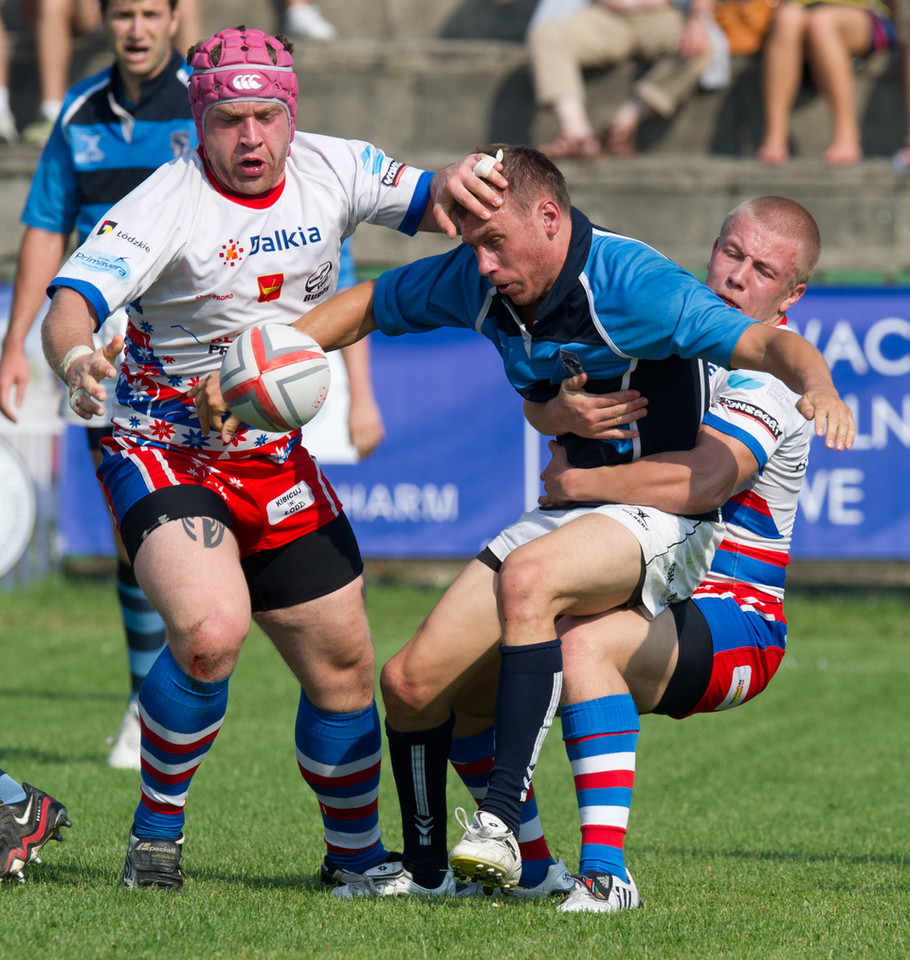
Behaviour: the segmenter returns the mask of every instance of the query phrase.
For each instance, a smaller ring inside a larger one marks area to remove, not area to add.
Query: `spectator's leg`
[[[765,124],[763,140],[757,152],[757,158],[763,163],[779,165],[789,160],[789,121],[792,108],[802,80],[805,36],[807,23],[807,11],[797,5],[785,2],[778,8],[769,34],[765,42],[762,67],[762,90]]]

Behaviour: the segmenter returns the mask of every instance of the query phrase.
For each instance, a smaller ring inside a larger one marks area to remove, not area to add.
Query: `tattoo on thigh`
[[[224,537],[225,527],[221,522],[210,518],[201,518],[201,537],[197,527],[200,522],[194,518],[183,518],[182,522],[184,530],[189,538],[196,542],[201,541],[204,548],[211,549],[220,545]]]

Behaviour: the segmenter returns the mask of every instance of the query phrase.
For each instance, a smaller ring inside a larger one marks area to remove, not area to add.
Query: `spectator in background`
[[[323,41],[334,39],[337,33],[333,25],[324,18],[318,5],[312,3],[308,0],[285,0],[284,31],[289,35],[303,39],[309,39]]]
[[[696,90],[699,79],[714,57],[714,50],[706,24],[711,12],[712,0],[691,0],[685,12],[670,0],[592,0],[567,18],[553,19],[535,15],[527,34],[537,103],[553,109],[560,128],[556,137],[538,148],[553,159],[594,158],[604,150],[623,156],[635,152],[635,140],[640,121],[655,113],[668,118]],[[617,64],[636,56],[654,65],[634,86],[632,97],[620,106],[602,137],[596,134],[586,109],[582,69]]]
[[[907,113],[907,126],[906,137],[903,145],[893,156],[892,163],[895,174],[900,177],[905,176],[910,166],[910,40],[905,40],[903,47],[903,71],[905,102]]]
[[[7,32],[1,16],[0,19],[0,142],[9,143],[15,142],[19,139],[14,118],[10,108],[9,79],[9,48]]]
[[[70,79],[73,38],[88,36],[101,30],[104,25],[103,4],[99,6],[98,0],[37,0],[37,14],[34,28],[39,75],[40,101],[40,119],[25,128],[23,138],[26,142],[42,145],[46,142],[61,108]],[[174,42],[181,55],[203,35],[200,0],[182,0],[177,34]]]
[[[790,114],[804,77],[804,67],[807,63],[815,86],[829,101],[832,118],[832,140],[823,157],[825,163],[831,166],[849,166],[860,162],[863,152],[855,101],[854,60],[895,45],[896,35],[889,9],[881,0],[839,0],[819,3],[812,0],[786,0],[777,9],[763,52],[762,89],[765,123],[763,139],[756,156],[761,163],[780,166],[789,160],[789,126]]]
[[[64,100],[63,110],[42,153],[22,217],[26,227],[19,251],[9,322],[0,353],[0,412],[14,422],[30,376],[24,342],[44,302],[46,289],[63,259],[71,232],[76,228],[81,243],[89,236],[110,206],[144,180],[155,169],[197,142],[187,91],[187,69],[184,57],[171,47],[178,28],[177,0],[102,0],[102,16],[115,64],[75,85]],[[107,763],[115,768],[140,769],[138,704],[138,688],[166,641],[163,622],[139,588],[126,553],[115,530],[118,554],[117,589],[126,636],[131,688],[127,708]],[[89,427],[86,432],[96,465],[101,460],[100,440],[111,433],[108,414],[106,426]],[[126,325],[122,310],[98,330],[99,343],[108,341]]]

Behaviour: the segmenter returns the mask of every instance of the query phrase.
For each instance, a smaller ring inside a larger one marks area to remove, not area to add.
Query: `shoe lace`
[[[466,832],[472,830],[473,825],[470,819],[469,821],[467,812],[461,807],[457,807],[454,813],[456,821]]]

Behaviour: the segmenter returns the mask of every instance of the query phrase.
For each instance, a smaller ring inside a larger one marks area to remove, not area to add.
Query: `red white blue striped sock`
[[[139,694],[142,763],[141,784],[142,795],[134,817],[134,834],[143,839],[177,839],[183,830],[185,819],[184,809],[191,779],[208,752],[223,722],[228,699],[228,679],[214,683],[198,681],[188,676],[176,662],[169,649],[165,647],[146,677]]]
[[[626,834],[634,782],[635,756],[640,719],[631,695],[621,694],[570,705],[561,709],[563,737],[572,768],[581,822],[582,843],[579,871],[583,873],[589,870],[627,878],[623,847]]]
[[[453,738],[449,758],[451,764],[479,806],[485,794],[490,771],[493,764],[494,740],[494,727],[492,726],[469,737]],[[525,887],[534,887],[543,881],[550,866],[555,862],[548,847],[542,827],[532,783],[528,790],[526,801],[522,804],[521,823],[518,838],[522,859],[522,871],[520,884]]]
[[[378,795],[382,742],[378,713],[375,703],[359,711],[345,714],[328,713],[315,707],[301,690],[295,732],[298,766],[304,779],[317,796],[322,814],[329,859],[337,866],[352,871],[360,872],[383,861],[387,855],[381,839],[378,815]]]

